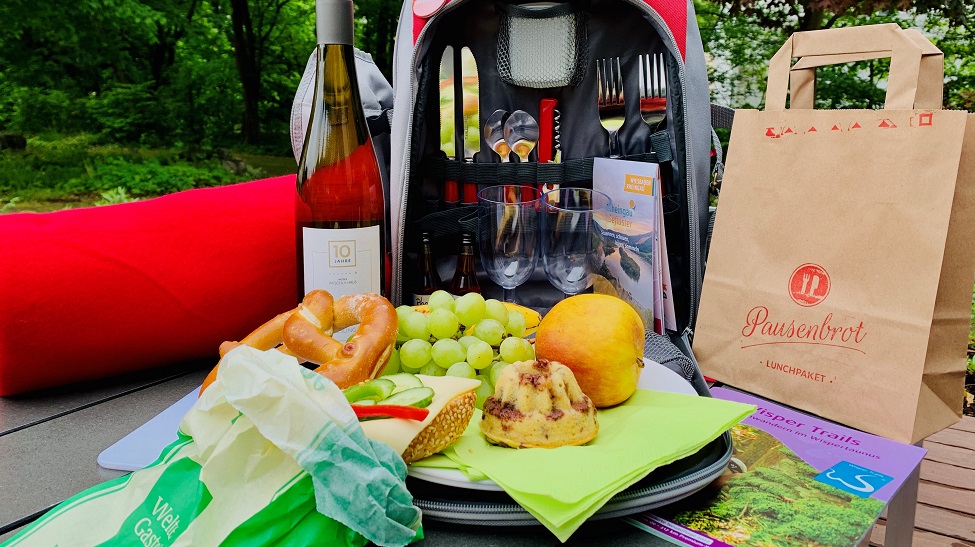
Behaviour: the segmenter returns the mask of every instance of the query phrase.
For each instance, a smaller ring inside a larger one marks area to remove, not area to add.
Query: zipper
[[[685,64],[683,59],[679,54],[675,56],[678,62],[681,91],[681,107],[685,115],[685,122],[684,133],[686,162],[685,166],[686,188],[686,198],[685,203],[689,220],[690,237],[689,246],[690,259],[689,284],[690,293],[687,330],[695,324],[696,314],[696,303],[700,292],[700,282],[697,273],[694,269],[698,263],[700,251],[699,234],[699,228],[697,218],[696,204],[693,198],[692,175],[691,177],[693,163],[690,133],[687,129],[686,118],[687,107],[686,103],[687,91]],[[641,1],[625,0],[649,15],[658,28],[658,33],[662,29],[673,47],[673,51],[679,52],[679,48],[672,32],[661,16],[651,6]]]
[[[407,133],[406,151],[403,170],[404,176],[399,225],[397,227],[399,234],[398,258],[392,282],[394,302],[402,303],[403,252],[405,234],[407,199],[410,182],[410,164],[413,130],[413,120],[416,103],[415,71],[418,51],[427,31],[440,16],[455,9],[467,0],[452,0],[440,12],[429,18],[417,37],[412,52],[410,66],[410,129]],[[692,175],[692,151],[689,132],[685,124],[685,156],[686,197],[685,203],[689,220],[690,237],[689,242],[690,263],[688,284],[690,291],[688,318],[688,328],[696,322],[696,303],[700,292],[700,281],[695,270],[700,255],[699,230],[697,219],[697,208],[693,198]],[[651,18],[658,31],[662,28],[674,51],[680,52],[676,39],[664,20],[651,6],[639,0],[622,0],[640,9]],[[687,91],[684,59],[677,55],[681,93],[681,106],[683,113],[687,111],[686,101]]]
[[[624,491],[611,498],[596,514],[605,518],[630,514],[662,505],[675,499],[681,499],[699,490],[711,482],[726,467],[732,452],[730,440],[725,438],[725,452],[717,460],[706,467],[693,473],[645,488],[629,492]],[[429,517],[454,522],[461,521],[465,523],[478,524],[490,523],[494,525],[522,525],[536,522],[535,518],[517,503],[501,504],[456,503],[415,499],[414,503]],[[727,431],[723,436],[728,437]]]
[[[444,14],[456,9],[457,5],[462,4],[466,0],[448,0],[447,4],[439,12],[428,18],[427,22],[420,31],[412,49],[410,64],[410,109],[408,118],[410,126],[407,134],[403,170],[404,176],[401,200],[400,218],[397,228],[399,233],[398,258],[395,268],[392,282],[393,302],[402,304],[403,257],[406,220],[406,212],[410,182],[410,166],[415,108],[417,100],[416,95],[417,91],[415,74],[418,51],[427,31],[438,18]]]

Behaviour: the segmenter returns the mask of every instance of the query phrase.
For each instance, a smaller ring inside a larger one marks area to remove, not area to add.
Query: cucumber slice
[[[395,383],[395,388],[391,393],[397,393],[410,388],[423,387],[424,385],[421,380],[412,374],[403,372],[391,375],[384,376],[381,378],[389,380]]]
[[[386,405],[412,406],[422,408],[431,404],[434,396],[434,389],[427,387],[412,387],[394,394],[381,401],[377,404]]]
[[[364,400],[371,400],[376,401],[384,399],[392,394],[397,385],[394,382],[384,378],[377,378],[346,388],[343,392],[347,400],[351,403],[357,403]]]

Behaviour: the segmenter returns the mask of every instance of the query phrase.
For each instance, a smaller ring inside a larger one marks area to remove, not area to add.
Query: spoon
[[[502,162],[507,162],[510,153],[510,149],[504,138],[504,128],[505,122],[509,115],[507,111],[499,109],[493,112],[486,120],[483,130],[484,139],[489,148],[499,155]]]
[[[527,162],[529,155],[536,145],[539,137],[539,127],[537,121],[529,114],[522,110],[517,110],[509,116],[504,125],[504,138],[508,146],[519,158],[521,162]]]

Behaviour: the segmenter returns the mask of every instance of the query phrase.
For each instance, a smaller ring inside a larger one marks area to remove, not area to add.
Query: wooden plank
[[[969,469],[975,469],[975,449],[967,449],[924,440],[923,447],[928,450],[924,459],[948,464]]]
[[[975,547],[975,542],[970,542],[922,530],[915,529],[913,536],[913,545],[917,547]],[[885,535],[886,529],[885,524],[882,520],[875,525],[870,535],[868,542],[861,543],[861,545],[869,545],[872,547],[883,547],[885,544]]]
[[[917,502],[954,511],[971,515],[975,520],[975,491],[961,489],[926,481],[921,481],[918,493]]]
[[[955,424],[949,427],[953,429],[975,433],[975,417],[967,416],[963,416],[961,420]]]
[[[916,547],[975,547],[975,543],[963,541],[958,539],[922,530],[915,529],[913,536],[913,545]],[[872,547],[883,547],[885,544],[885,535],[886,529],[885,522],[881,521],[874,525],[873,529],[869,537],[869,545]],[[865,542],[860,545],[865,545]]]
[[[917,504],[915,527],[922,530],[967,541],[975,541],[975,518],[948,510],[923,504]]]
[[[921,479],[932,482],[964,489],[969,490],[975,490],[975,469],[968,469],[939,462],[930,461],[925,459],[921,463]]]
[[[930,436],[926,439],[934,442],[968,449],[975,448],[975,436],[970,432],[952,428],[948,428],[941,431]]]

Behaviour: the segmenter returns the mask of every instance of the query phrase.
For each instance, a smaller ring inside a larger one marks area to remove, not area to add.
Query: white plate
[[[645,365],[638,383],[638,388],[667,392],[691,395],[697,395],[692,385],[680,375],[660,364],[649,360],[645,360]],[[471,481],[460,471],[455,469],[431,468],[408,466],[408,475],[415,478],[438,484],[466,489],[490,491],[504,491],[501,487],[491,480]]]

